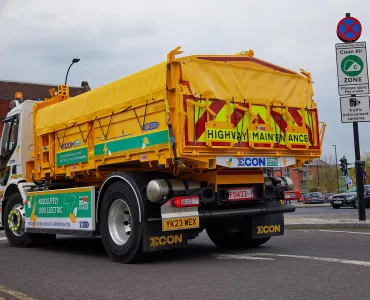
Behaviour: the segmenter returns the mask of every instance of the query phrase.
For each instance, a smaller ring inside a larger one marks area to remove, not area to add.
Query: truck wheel
[[[245,226],[239,225],[236,227],[227,222],[215,222],[206,228],[207,233],[212,242],[217,246],[222,249],[237,249],[254,248],[259,246],[265,243],[270,240],[270,237],[263,238],[257,239],[252,239],[252,232],[250,226]]]
[[[25,212],[23,204],[23,200],[20,194],[16,193],[11,196],[7,202],[4,213],[4,228],[6,236],[9,242],[12,246],[21,247],[25,247],[35,243],[39,241],[38,235],[30,233],[25,233]]]
[[[142,250],[141,246],[142,242],[142,230],[139,221],[139,209],[137,200],[135,195],[131,188],[123,182],[119,181],[112,184],[107,190],[103,198],[100,217],[101,223],[101,234],[103,243],[106,251],[113,261],[124,263],[131,263],[141,259]]]

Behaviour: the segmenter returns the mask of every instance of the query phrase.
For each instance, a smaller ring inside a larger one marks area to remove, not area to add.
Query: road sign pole
[[[367,57],[366,42],[355,43],[361,35],[362,27],[361,23],[355,18],[351,17],[350,13],[346,13],[346,17],[338,22],[337,29],[337,36],[345,44],[336,44],[337,67],[338,77],[338,83],[339,95],[351,94],[351,97],[340,97],[341,117],[342,123],[353,123],[353,128],[355,155],[356,188],[357,192],[358,208],[358,213],[359,221],[366,220],[364,193],[364,167],[360,155],[360,148],[358,122],[370,122],[369,80],[368,75]],[[366,94],[366,96],[358,96],[362,94]]]
[[[360,152],[359,136],[358,123],[354,121],[353,126],[354,141],[355,151],[355,157],[356,163],[355,161],[356,182],[356,186],[358,201],[358,213],[359,221],[363,221],[366,220],[365,206],[364,195],[364,189],[363,170],[363,166],[361,161]]]

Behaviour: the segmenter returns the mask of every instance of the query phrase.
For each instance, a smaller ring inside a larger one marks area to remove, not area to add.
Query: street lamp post
[[[67,84],[67,80],[69,72],[70,69],[73,64],[78,62],[81,60],[78,58],[73,58],[72,62],[69,67],[67,71],[65,81],[65,85]]]
[[[331,145],[335,147],[335,157],[336,165],[334,166],[336,166],[335,170],[336,168],[337,183],[337,190],[339,194],[339,178],[338,171],[337,166],[338,168],[337,160],[337,156],[336,145]]]
[[[319,167],[319,158],[317,161],[317,171],[316,169],[317,173],[317,180],[318,178],[317,186],[318,184],[317,189],[318,193],[320,190],[320,182]]]

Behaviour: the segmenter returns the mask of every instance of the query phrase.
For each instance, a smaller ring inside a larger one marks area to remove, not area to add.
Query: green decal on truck
[[[73,150],[61,152],[56,154],[56,165],[59,166],[74,164],[88,161],[88,149],[89,148],[85,147],[84,148],[80,148]]]
[[[27,193],[27,199],[25,203],[26,224],[26,228],[61,229],[84,230],[95,230],[95,196],[94,187],[89,187],[87,188],[79,188],[60,190],[54,190],[42,192],[35,192]]]
[[[159,131],[143,135],[120,139],[114,141],[110,141],[106,143],[102,143],[94,145],[94,154],[95,156],[107,154],[110,155],[110,154],[122,151],[127,151],[135,149],[144,149],[148,147],[155,146],[168,143],[169,139],[169,134],[167,129],[165,130]]]

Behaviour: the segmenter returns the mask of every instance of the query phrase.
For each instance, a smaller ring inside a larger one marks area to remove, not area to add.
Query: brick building
[[[302,192],[308,192],[308,183],[309,179],[314,177],[317,172],[318,168],[328,166],[328,163],[320,159],[313,159],[310,164],[304,164],[302,168],[286,167],[288,168],[276,168],[273,173],[276,176],[287,176],[291,178],[294,184],[294,189],[299,190]]]
[[[53,88],[57,89],[57,85],[35,83],[23,82],[12,81],[0,80],[0,118],[4,118],[8,112],[10,101],[14,100],[15,94],[17,92],[21,92],[23,96],[23,100],[34,100],[38,99],[43,100],[50,97],[49,89]],[[70,87],[70,97],[75,96],[85,92],[85,91],[89,90],[88,83],[86,82],[82,82],[81,87]],[[0,122],[0,136],[2,131],[3,126],[3,122]]]

